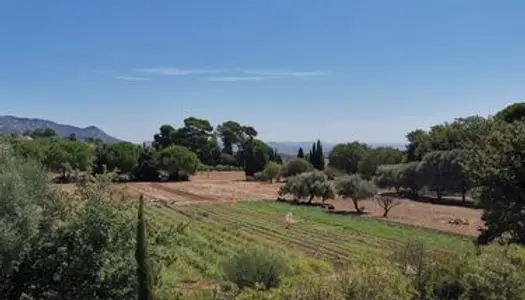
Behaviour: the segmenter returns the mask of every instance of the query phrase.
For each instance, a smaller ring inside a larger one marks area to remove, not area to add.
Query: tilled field
[[[189,182],[169,183],[132,183],[116,184],[115,189],[133,198],[138,198],[141,193],[149,200],[167,205],[182,205],[200,203],[211,203],[215,204],[229,202],[235,202],[255,200],[276,200],[280,183],[274,183],[246,182],[243,172],[208,172],[193,176]],[[396,222],[420,226],[428,228],[470,236],[475,236],[479,233],[478,228],[484,224],[481,220],[481,210],[456,206],[417,202],[409,199],[401,199],[400,205],[393,208],[389,215],[388,220]],[[371,218],[382,218],[382,210],[373,199],[360,202],[368,213],[362,217]],[[348,201],[338,200],[329,201],[341,212],[350,212],[354,210]],[[449,222],[457,218],[467,220],[469,224],[450,224]],[[64,190],[73,190],[73,185],[63,185]]]
[[[147,215],[167,225],[182,222],[189,222],[187,234],[180,247],[176,249],[178,260],[176,264],[170,271],[178,282],[184,282],[198,285],[204,281],[219,280],[221,273],[221,262],[245,247],[262,246],[266,247],[271,251],[277,251],[286,255],[291,265],[298,270],[316,273],[332,272],[332,268],[339,269],[355,261],[387,258],[393,251],[411,238],[417,237],[425,241],[431,249],[445,255],[470,247],[469,239],[430,231],[419,228],[371,219],[330,214],[323,210],[309,207],[302,207],[273,202],[245,202],[233,205],[229,204],[169,205],[151,203]],[[292,213],[294,222],[287,229],[284,223],[286,213]]]

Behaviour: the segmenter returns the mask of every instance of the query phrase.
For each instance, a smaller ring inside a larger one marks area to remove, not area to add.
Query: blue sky
[[[525,17],[525,1],[444,0],[436,1],[407,0],[333,1],[293,0],[239,1],[171,1],[80,0],[76,1],[5,0],[0,2],[0,114],[45,118],[79,126],[95,125],[120,138],[136,141],[149,140],[162,123],[179,124],[188,116],[207,118],[214,124],[231,119],[255,126],[265,141],[299,141],[320,138],[325,141],[404,142],[406,132],[460,116],[493,113],[512,102],[525,100]]]

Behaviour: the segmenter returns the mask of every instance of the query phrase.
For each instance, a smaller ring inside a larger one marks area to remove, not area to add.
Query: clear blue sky
[[[95,125],[118,137],[138,142],[150,139],[162,123],[180,124],[187,116],[207,118],[214,124],[229,119],[253,125],[259,130],[261,138],[268,141],[298,141],[318,138],[330,142],[357,140],[368,142],[405,142],[405,132],[459,116],[493,113],[512,102],[525,100],[525,1],[443,0],[437,1],[405,0],[329,1],[300,0],[232,1],[227,0],[187,1],[79,0],[75,1],[35,0],[5,0],[0,2],[0,113],[29,117],[39,117],[80,126]]]

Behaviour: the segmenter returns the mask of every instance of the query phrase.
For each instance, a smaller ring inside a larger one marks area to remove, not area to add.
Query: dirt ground
[[[141,193],[149,200],[172,205],[180,205],[198,203],[230,202],[256,200],[275,200],[280,183],[273,183],[247,182],[243,172],[204,172],[192,177],[191,182],[155,183],[130,183],[118,184],[114,187],[127,195],[138,198]],[[388,220],[401,223],[409,224],[470,236],[478,235],[478,228],[482,226],[481,211],[473,208],[456,206],[451,203],[444,205],[420,202],[408,199],[399,199],[400,204],[392,209],[388,216]],[[374,200],[361,201],[359,206],[364,206],[366,213],[363,217],[382,218],[383,210]],[[354,211],[351,202],[338,199],[329,202],[334,205],[336,211]],[[449,224],[449,220],[460,218],[469,224]],[[72,190],[72,185],[64,185],[65,190]]]

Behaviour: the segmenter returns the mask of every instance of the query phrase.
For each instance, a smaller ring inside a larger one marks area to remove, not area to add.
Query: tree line
[[[303,160],[301,170],[280,189],[280,194],[292,194],[297,200],[306,199],[310,202],[315,198],[326,200],[338,195],[353,202],[357,212],[362,212],[357,201],[377,195],[378,187],[393,189],[397,192],[415,198],[432,191],[439,202],[443,200],[444,195],[452,193],[461,195],[464,203],[468,193],[475,200],[474,204],[484,210],[482,218],[486,226],[480,233],[477,242],[486,243],[497,240],[509,243],[525,244],[525,196],[525,103],[514,103],[490,117],[470,116],[432,126],[429,130],[417,129],[407,133],[408,144],[403,152],[390,148],[370,148],[365,144],[354,142],[336,145],[328,156],[329,163],[324,173],[314,171],[304,155],[304,150],[299,149],[297,160]],[[391,208],[397,204],[394,198],[385,196],[375,198],[385,210],[385,217]],[[298,162],[293,162],[294,166],[298,166]]]
[[[11,141],[16,154],[42,162],[49,170],[59,173],[63,180],[69,180],[74,170],[86,171],[90,170],[95,174],[113,170],[122,176],[135,180],[146,181],[171,180],[186,180],[198,170],[209,170],[221,166],[228,166],[244,170],[248,178],[272,181],[283,177],[290,183],[280,192],[293,194],[298,198],[307,198],[309,202],[316,197],[326,200],[328,196],[338,194],[353,201],[357,212],[361,211],[357,201],[374,194],[377,188],[390,188],[414,198],[431,191],[440,202],[445,195],[452,193],[461,195],[465,202],[469,193],[476,200],[476,204],[485,211],[483,218],[488,226],[480,236],[480,241],[489,241],[506,235],[510,241],[524,243],[523,224],[515,221],[522,217],[518,209],[525,206],[520,198],[522,174],[519,167],[523,160],[519,141],[525,138],[524,128],[525,103],[516,103],[505,108],[492,117],[469,116],[435,125],[426,130],[416,129],[406,135],[408,143],[404,151],[388,147],[373,148],[358,141],[338,144],[325,157],[320,140],[316,141],[306,155],[305,150],[299,149],[297,157],[284,163],[279,153],[257,138],[258,133],[254,127],[227,120],[214,128],[209,121],[192,117],[185,119],[183,126],[176,128],[170,125],[163,125],[155,135],[151,146],[145,145],[138,146],[128,142],[105,144],[95,140],[77,141],[74,136],[59,139],[48,130],[30,133],[34,139],[29,141],[17,139]],[[314,170],[322,173],[291,180],[293,176]],[[339,187],[333,191],[327,191],[325,185]],[[385,203],[391,201],[385,197]]]
[[[58,173],[62,181],[70,181],[73,171],[91,171],[95,174],[100,174],[106,171],[116,171],[123,179],[143,181],[176,180],[186,180],[198,170],[244,170],[248,177],[261,172],[269,162],[282,163],[281,154],[257,138],[258,133],[255,128],[232,121],[227,121],[214,128],[207,120],[190,117],[184,120],[183,126],[176,128],[170,125],[162,125],[154,136],[151,145],[138,145],[128,142],[108,144],[96,139],[87,139],[79,142],[74,135],[65,138],[59,137],[52,129],[39,129],[32,132],[27,132],[23,135],[31,138],[10,137],[9,139],[14,148],[15,153],[25,158],[33,159],[43,164],[50,171]]]

